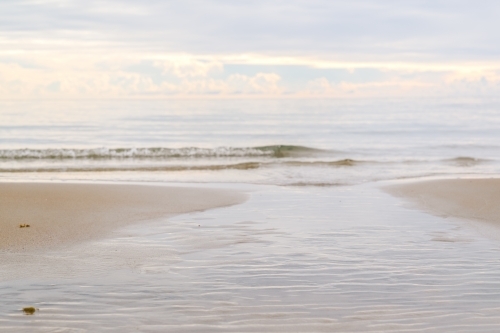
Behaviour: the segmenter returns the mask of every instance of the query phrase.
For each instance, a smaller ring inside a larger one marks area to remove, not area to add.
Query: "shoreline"
[[[448,179],[417,181],[412,183],[404,184],[390,185],[383,187],[383,190],[394,196],[404,198],[416,204],[417,208],[421,209],[432,214],[446,218],[451,217],[472,221],[482,222],[496,227],[500,227],[500,205],[498,204],[500,200],[500,179],[494,178],[474,178],[472,179]]]
[[[161,186],[110,184],[52,183],[0,183],[0,251],[24,252],[53,249],[107,236],[114,230],[131,224],[193,212],[243,203],[247,198],[246,194],[231,190]]]

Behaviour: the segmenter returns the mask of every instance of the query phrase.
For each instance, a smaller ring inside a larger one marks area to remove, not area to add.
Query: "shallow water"
[[[348,332],[494,332],[500,324],[500,256],[500,242],[482,236],[467,224],[435,217],[406,207],[404,203],[371,185],[322,188],[313,187],[295,188],[247,185],[217,185],[250,191],[251,199],[242,205],[185,215],[119,230],[112,238],[79,245],[65,251],[29,256],[3,253],[0,289],[0,327],[4,330],[20,332],[97,331],[121,332],[137,330],[143,332],[244,332],[248,331],[285,332],[337,331]],[[40,310],[33,316],[23,315],[20,309],[31,304]]]

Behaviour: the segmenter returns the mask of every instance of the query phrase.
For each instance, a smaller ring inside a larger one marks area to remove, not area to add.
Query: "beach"
[[[413,207],[408,207],[409,200],[390,195],[381,189],[382,183],[352,186],[295,188],[291,187],[252,185],[191,184],[192,187],[249,193],[248,200],[240,204],[128,224],[107,232],[106,236],[75,241],[40,251],[0,251],[0,294],[2,298],[0,326],[7,331],[25,332],[36,331],[44,332],[60,328],[84,331],[105,330],[111,332],[131,331],[224,332],[286,331],[303,332],[340,331],[344,332],[459,331],[463,327],[474,327],[474,331],[491,332],[499,322],[496,309],[500,307],[498,241],[482,236],[469,227]],[[39,309],[32,315],[24,315],[22,308],[30,306]]]
[[[37,251],[73,245],[79,242],[106,237],[111,231],[130,224],[153,220],[162,217],[169,217],[184,213],[199,211],[241,203],[246,199],[245,194],[233,191],[159,186],[111,184],[54,183],[0,183],[0,250],[15,251]]]
[[[385,190],[394,195],[408,199],[416,204],[420,208],[445,218],[450,217],[487,223],[493,226],[500,227],[500,179],[495,178],[471,179],[446,179],[415,181],[398,185],[386,186]]]
[[[53,183],[0,183],[0,249],[10,251],[36,251],[74,245],[80,242],[106,237],[114,230],[131,224],[188,213],[243,203],[247,196],[241,192],[217,189],[115,184]],[[500,227],[500,179],[445,179],[417,181],[402,184],[385,186],[384,190],[391,194],[413,202],[417,208],[445,218],[451,217],[488,223]]]

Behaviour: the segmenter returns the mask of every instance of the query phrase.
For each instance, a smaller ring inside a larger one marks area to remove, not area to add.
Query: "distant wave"
[[[342,160],[326,161],[290,161],[284,162],[282,163],[291,166],[330,166],[334,167],[345,166],[353,166],[365,163],[378,163],[376,162],[362,161],[358,160],[348,159],[340,159]]]
[[[315,161],[311,162],[305,161],[265,162],[249,161],[251,162],[220,164],[188,165],[111,165],[87,165],[83,166],[77,165],[60,165],[54,166],[50,165],[40,166],[3,167],[5,168],[0,167],[0,172],[9,173],[34,172],[101,172],[124,171],[148,171],[152,172],[159,171],[169,172],[182,171],[208,171],[231,170],[246,170],[257,169],[263,167],[283,166],[298,167],[347,167],[354,166],[361,163],[370,163],[345,159],[336,161]]]
[[[272,145],[268,146],[248,147],[228,147],[206,148],[191,147],[179,148],[165,148],[161,147],[139,148],[105,148],[83,149],[8,149],[0,150],[0,160],[44,159],[48,160],[52,159],[157,159],[180,158],[205,158],[228,157],[272,157],[276,158],[300,156],[311,156],[322,153],[327,153],[328,151],[301,146],[287,145]]]
[[[337,169],[339,173],[351,168],[358,170],[381,170],[381,168],[415,168],[419,165],[434,165],[438,164],[462,168],[469,168],[482,164],[496,161],[465,156],[450,158],[421,160],[415,159],[389,159],[372,156],[366,158],[346,158],[346,152],[318,149],[309,147],[292,145],[269,145],[270,146],[201,148],[197,147],[171,148],[158,147],[142,148],[105,148],[83,149],[8,149],[0,150],[0,173],[30,173],[39,172],[44,173],[79,172],[119,172],[123,171],[142,172],[218,171],[225,170],[244,170],[267,169],[274,173],[284,172],[293,169],[299,172],[320,172]],[[323,183],[319,180],[319,184],[332,185],[328,182]],[[302,180],[297,180],[297,186],[301,185]],[[304,184],[310,184],[307,180]]]
[[[125,171],[172,171],[204,171],[202,170],[212,171],[236,169],[245,170],[260,168],[260,163],[252,162],[242,163],[218,165],[206,165],[174,166],[87,166],[83,167],[73,166],[63,167],[65,166],[49,167],[38,167],[4,168],[0,168],[0,172],[11,172],[15,173],[28,172],[98,172]]]
[[[490,160],[468,157],[458,157],[450,159],[446,159],[443,161],[457,166],[464,167],[474,166],[481,163],[489,162],[488,161]]]

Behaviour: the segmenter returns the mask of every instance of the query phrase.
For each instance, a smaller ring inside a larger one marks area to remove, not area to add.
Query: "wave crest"
[[[193,147],[175,148],[154,147],[146,148],[108,148],[78,149],[8,149],[0,150],[0,159],[5,160],[40,159],[54,160],[55,159],[158,159],[181,158],[206,158],[229,157],[271,157],[278,158],[294,156],[305,156],[312,155],[322,151],[317,149],[302,146],[284,145],[270,145],[272,146],[249,147],[228,147],[206,148]]]

